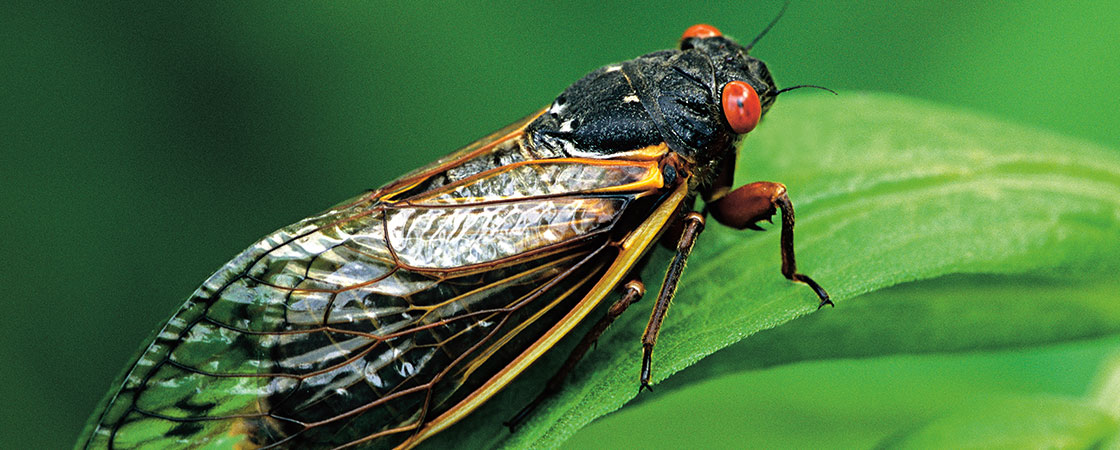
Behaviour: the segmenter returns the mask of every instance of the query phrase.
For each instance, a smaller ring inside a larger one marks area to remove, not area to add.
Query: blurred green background
[[[0,346],[0,441],[13,448],[55,448],[71,446],[87,417],[143,341],[206,276],[259,237],[448,152],[547,104],[565,86],[596,67],[674,45],[683,29],[702,21],[747,41],[780,9],[781,1],[696,4],[572,2],[563,5],[491,2],[477,5],[410,2],[335,2],[296,6],[256,1],[211,5],[16,5],[0,16],[0,158],[1,250],[10,264],[0,273],[4,291]],[[794,2],[780,24],[755,49],[754,54],[767,61],[780,86],[813,82],[843,92],[866,90],[891,92],[953,105],[1119,149],[1120,2],[937,2],[900,0],[868,2]],[[1106,339],[1079,353],[1087,375],[1118,343]]]

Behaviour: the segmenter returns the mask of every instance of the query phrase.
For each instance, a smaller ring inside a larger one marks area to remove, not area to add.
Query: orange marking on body
[[[660,159],[670,151],[666,143],[661,143],[634,150],[619,153],[612,159],[621,160],[647,161]]]

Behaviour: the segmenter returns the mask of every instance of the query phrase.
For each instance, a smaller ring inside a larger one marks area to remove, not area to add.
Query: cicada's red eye
[[[759,121],[761,114],[760,98],[754,89],[747,83],[743,81],[731,81],[724,85],[722,93],[722,104],[723,112],[728,123],[734,132],[740,134],[748,133],[755,128]]]
[[[688,28],[683,34],[681,38],[682,41],[689,38],[706,38],[722,36],[722,33],[716,28],[710,25],[704,24],[697,24]]]

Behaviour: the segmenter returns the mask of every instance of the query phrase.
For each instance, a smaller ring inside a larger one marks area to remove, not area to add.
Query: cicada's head
[[[663,145],[689,163],[695,182],[706,184],[728,158],[734,155],[739,138],[754,129],[780,93],[793,88],[779,90],[765,64],[747,53],[751,47],[778,20],[776,19],[753,41],[744,47],[709,25],[696,25],[684,32],[679,48],[650,53],[631,60],[605,66],[587,75],[569,87],[526,129],[536,145],[568,156],[602,158],[620,157],[642,149]]]
[[[667,126],[682,142],[675,151],[696,160],[704,160],[720,156],[711,153],[725,151],[741,136],[753,130],[774,102],[778,92],[771,74],[764,62],[747,54],[749,49],[724,36],[714,27],[701,24],[689,28],[682,36],[679,52],[664,62],[672,69],[663,71],[658,83],[657,102]]]
[[[744,46],[724,36],[714,27],[702,24],[691,27],[682,35],[679,50],[665,55],[664,69],[648,71],[655,80],[656,107],[661,113],[663,134],[670,148],[693,163],[698,176],[712,175],[717,165],[737,151],[736,144],[741,137],[755,129],[761,119],[768,111],[780,93],[801,87],[819,87],[806,85],[783,89],[778,89],[765,63],[748,54],[750,48],[776,23],[777,17],[754,41]]]

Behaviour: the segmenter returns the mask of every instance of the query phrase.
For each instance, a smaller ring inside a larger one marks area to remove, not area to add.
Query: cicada
[[[753,44],[742,46],[708,25],[688,28],[676,49],[659,51],[593,71],[563,91],[547,108],[396,180],[266,236],[229,262],[201,285],[150,342],[91,421],[79,445],[87,448],[413,446],[473,412],[584,320],[595,321],[551,383],[510,423],[512,427],[553,391],[601,332],[646,291],[638,276],[651,249],[663,241],[675,250],[643,337],[638,389],[649,386],[655,341],[688,256],[708,217],[733,228],[750,228],[781,210],[781,274],[812,287],[821,306],[832,303],[823,288],[796,269],[793,242],[794,213],[784,185],[764,181],[731,189],[738,142],[757,125],[780,92],[763,62],[747,54]]]

